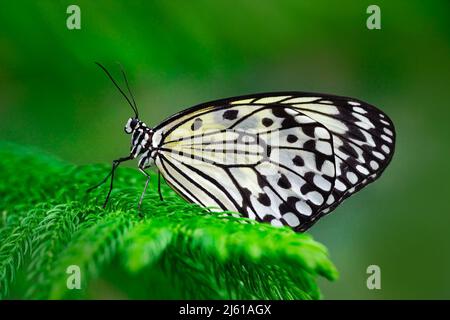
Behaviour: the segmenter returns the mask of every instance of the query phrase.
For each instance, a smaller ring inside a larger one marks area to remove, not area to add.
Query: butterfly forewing
[[[390,161],[394,148],[394,129],[392,123],[385,114],[372,106],[354,99],[324,95],[296,92],[253,95],[220,100],[193,107],[171,117],[155,128],[154,143],[158,148],[156,164],[170,185],[187,200],[207,207],[239,212],[247,217],[261,221],[270,222],[274,225],[286,225],[298,230],[304,230],[322,215],[332,210],[344,199],[378,177]]]

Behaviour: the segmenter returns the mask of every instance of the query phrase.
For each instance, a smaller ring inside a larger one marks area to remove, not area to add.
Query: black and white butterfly
[[[150,177],[144,170],[155,165],[170,186],[186,200],[214,210],[231,211],[254,220],[270,223],[275,226],[288,226],[297,231],[305,231],[320,218],[333,210],[345,199],[379,177],[389,163],[393,155],[395,143],[394,125],[387,115],[375,107],[357,99],[316,93],[290,92],[263,93],[230,98],[203,103],[175,114],[152,129],[140,120],[136,104],[128,87],[131,99],[123,92],[105,68],[100,65],[129,103],[136,114],[126,122],[125,132],[132,135],[130,155],[114,161],[111,173],[102,182],[111,176],[111,183],[105,206],[111,192],[115,168],[123,161],[139,158],[139,168],[148,178],[139,203],[140,207]]]

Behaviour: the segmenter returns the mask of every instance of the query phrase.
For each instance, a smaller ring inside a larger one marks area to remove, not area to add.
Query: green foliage
[[[0,142],[0,294],[2,298],[59,299],[106,298],[124,298],[269,299],[319,299],[320,293],[316,281],[319,275],[331,280],[337,278],[337,272],[328,258],[326,249],[306,234],[297,234],[286,228],[276,228],[246,219],[209,212],[195,205],[186,203],[163,183],[162,190],[165,200],[160,202],[154,182],[146,195],[141,216],[136,209],[136,204],[145,180],[135,169],[119,168],[110,203],[105,210],[99,204],[105,195],[106,187],[87,195],[85,190],[99,181],[107,173],[108,167],[103,165],[74,166],[60,161],[37,150]],[[80,266],[82,283],[81,290],[68,290],[66,268],[71,265]]]

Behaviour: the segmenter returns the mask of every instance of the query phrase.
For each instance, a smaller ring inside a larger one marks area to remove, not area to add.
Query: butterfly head
[[[134,133],[132,132],[137,129],[142,123],[138,118],[129,118],[124,128],[124,131],[128,134]]]

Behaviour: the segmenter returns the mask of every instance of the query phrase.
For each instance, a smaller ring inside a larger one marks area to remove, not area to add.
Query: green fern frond
[[[40,296],[45,297],[41,288],[49,286],[49,277],[46,275],[51,271],[52,263],[59,252],[63,250],[74,232],[78,229],[80,213],[76,205],[70,203],[66,204],[57,205],[48,210],[43,218],[34,230],[31,242],[33,246],[33,251],[26,269],[27,280],[30,285],[24,297],[36,297]]]
[[[7,225],[9,226],[3,228],[1,233],[0,256],[0,298],[8,295],[9,284],[15,280],[16,273],[23,265],[28,256],[32,250],[32,239],[35,229],[39,223],[40,220],[45,218],[46,204],[40,204],[36,208],[28,210],[28,214],[15,224]]]
[[[166,185],[161,185],[165,201],[161,202],[155,188],[149,187],[140,216],[135,208],[145,180],[135,169],[119,168],[108,208],[102,209],[99,205],[105,196],[106,188],[100,188],[87,195],[85,189],[103,179],[110,167],[102,165],[75,166],[63,162],[34,149],[0,142],[0,214],[0,295],[4,298],[60,299],[103,298],[119,297],[126,298],[264,299],[318,299],[321,295],[316,281],[319,276],[332,280],[337,278],[337,271],[329,259],[326,248],[316,242],[307,234],[298,234],[287,228],[277,228],[244,218],[210,212],[196,205],[187,203]],[[73,264],[81,268],[82,290],[70,290],[67,286],[67,268]]]

